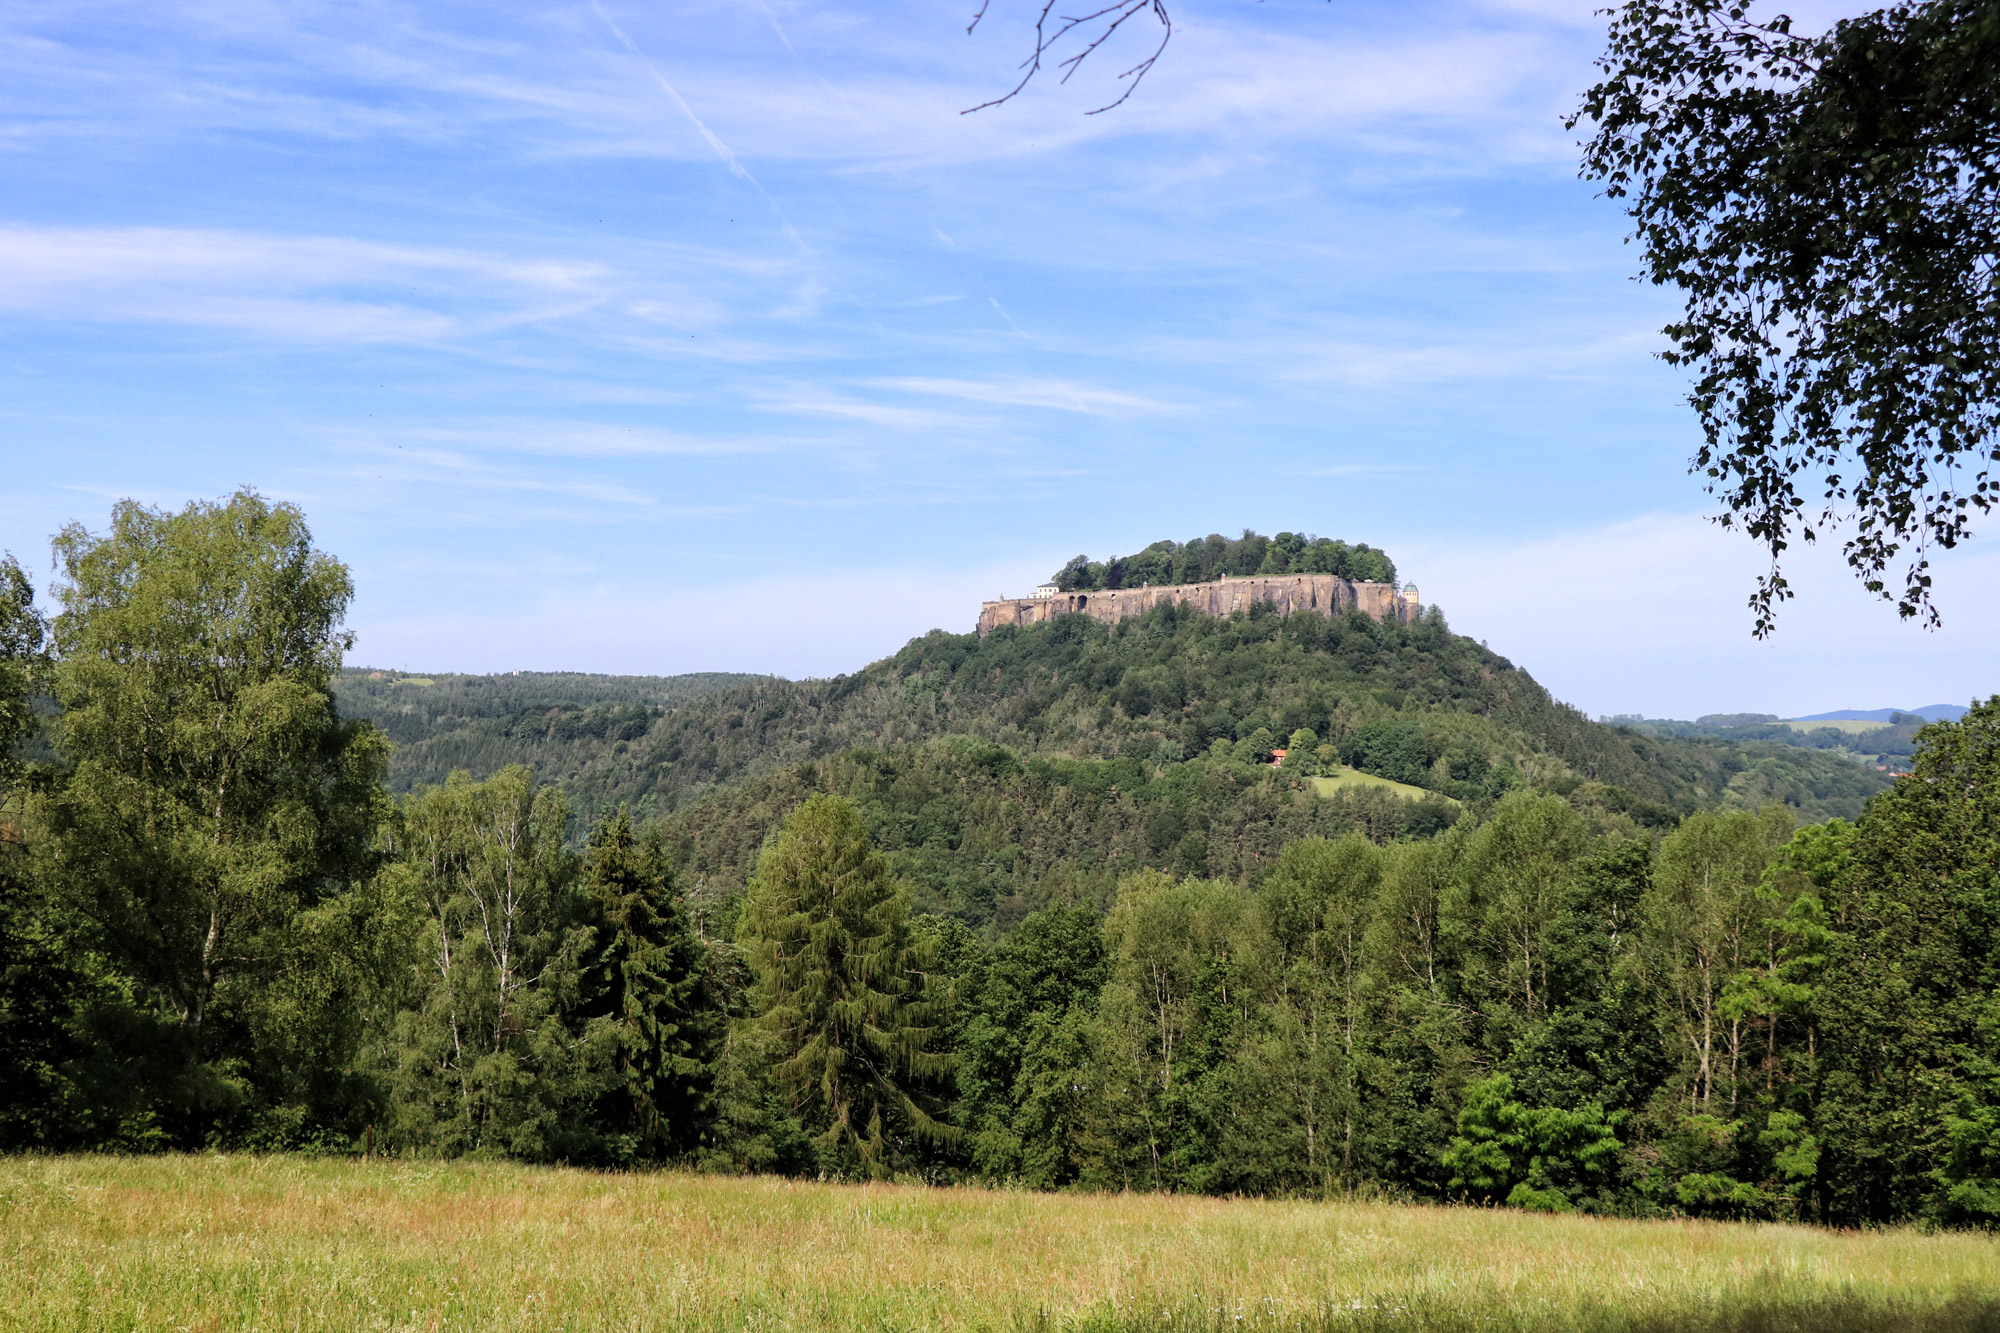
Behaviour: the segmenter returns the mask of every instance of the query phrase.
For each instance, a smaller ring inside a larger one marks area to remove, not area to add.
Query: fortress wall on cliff
[[[1022,626],[1048,622],[1063,614],[1084,614],[1108,625],[1168,602],[1191,606],[1217,618],[1262,602],[1282,614],[1309,610],[1331,615],[1357,608],[1379,619],[1413,620],[1422,608],[1390,584],[1349,580],[1326,574],[1226,577],[1205,583],[1066,593],[1050,597],[1006,599],[983,602],[976,631],[982,636],[1003,625]]]

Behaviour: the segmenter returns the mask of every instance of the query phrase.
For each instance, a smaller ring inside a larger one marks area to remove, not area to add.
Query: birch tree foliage
[[[1651,885],[1642,901],[1645,969],[1660,995],[1663,1025],[1685,1060],[1687,1112],[1733,1118],[1739,1102],[1739,1085],[1754,1060],[1746,979],[1764,968],[1781,911],[1763,888],[1766,874],[1791,836],[1790,813],[1776,808],[1761,816],[1742,811],[1697,813],[1662,841]]]
[[[1499,1007],[1489,1004],[1489,1019],[1511,1024],[1534,1021],[1557,1004],[1555,933],[1569,908],[1576,864],[1586,849],[1586,832],[1580,816],[1560,798],[1518,792],[1502,801],[1491,820],[1468,840],[1453,893],[1457,927],[1475,947],[1467,956],[1479,976],[1472,979],[1476,990],[1489,994]]]
[[[2000,454],[2000,5],[1987,0],[1891,4],[1805,36],[1785,14],[1754,15],[1751,0],[1628,0],[1614,11],[1600,78],[1569,123],[1589,127],[1582,170],[1628,209],[1646,278],[1683,294],[1683,314],[1666,328],[1665,360],[1694,373],[1691,400],[1704,435],[1692,465],[1722,502],[1721,524],[1746,530],[1773,562],[1749,599],[1759,637],[1772,632],[1778,605],[1792,594],[1780,561],[1792,543],[1843,530],[1846,560],[1867,588],[1933,625],[1930,555],[1961,543],[2000,496],[1991,466]]]
[[[55,738],[68,770],[38,811],[44,874],[88,928],[86,940],[176,1022],[187,1062],[207,1070],[194,1097],[216,1108],[234,1098],[225,1049],[242,1040],[259,992],[273,979],[316,962],[294,928],[302,914],[335,898],[374,867],[369,840],[385,808],[380,788],[387,746],[372,726],[341,721],[328,686],[352,637],[340,627],[353,590],[346,568],[316,548],[301,513],[247,491],[169,513],[121,501],[102,535],[73,524],[58,536],[53,691],[62,707]]]
[[[1308,1174],[1321,1189],[1353,1180],[1356,1131],[1362,1090],[1360,1064],[1374,1043],[1366,1022],[1378,1006],[1366,945],[1389,856],[1364,838],[1354,836],[1338,841],[1304,840],[1287,847],[1259,894],[1259,903],[1275,953],[1270,1022],[1273,1037],[1266,1058],[1294,1107]]]
[[[396,1143],[427,1152],[577,1159],[597,1156],[595,1132],[581,1115],[611,1084],[616,1033],[611,1018],[571,1025],[581,1006],[585,958],[596,940],[588,901],[578,887],[576,858],[563,847],[568,808],[559,790],[535,786],[527,769],[516,765],[481,783],[457,773],[443,786],[419,791],[404,804],[401,838],[403,890],[415,936],[411,950],[414,994],[399,1019],[395,1037]]]

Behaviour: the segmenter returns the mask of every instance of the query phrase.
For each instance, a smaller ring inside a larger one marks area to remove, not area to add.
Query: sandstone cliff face
[[[1358,608],[1372,616],[1408,622],[1421,612],[1419,604],[1402,596],[1391,584],[1353,581],[1326,574],[1229,577],[1205,583],[1062,594],[1047,598],[1006,599],[983,602],[976,629],[981,636],[1002,625],[1021,626],[1047,622],[1063,614],[1082,614],[1109,624],[1169,602],[1192,606],[1211,616],[1222,617],[1262,602],[1282,614],[1310,610],[1330,615]]]

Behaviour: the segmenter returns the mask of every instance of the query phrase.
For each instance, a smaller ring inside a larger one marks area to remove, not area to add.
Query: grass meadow
[[[0,1324],[8,1329],[309,1330],[947,1330],[1525,1329],[1948,1330],[2000,1328],[2000,1244],[1986,1235],[1611,1220],[1385,1204],[1240,1201],[1149,1195],[1062,1195],[659,1174],[619,1175],[507,1165],[220,1156],[0,1159]]]
[[[1385,788],[1408,800],[1420,800],[1433,794],[1426,789],[1343,766],[1335,775],[1314,777],[1310,779],[1318,795],[1329,798],[1344,787],[1373,786]]]

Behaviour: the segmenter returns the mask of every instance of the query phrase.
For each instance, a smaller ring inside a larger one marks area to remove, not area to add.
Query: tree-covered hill
[[[1150,784],[1193,762],[1255,762],[1307,730],[1313,742],[1291,761],[1296,775],[1345,762],[1478,806],[1520,786],[1547,788],[1605,816],[1660,827],[1697,808],[1783,801],[1808,818],[1855,814],[1885,780],[1835,755],[1772,743],[1665,737],[1602,725],[1555,701],[1525,672],[1431,616],[1410,626],[1350,616],[1247,614],[1224,620],[1165,606],[1110,627],[1080,616],[981,637],[933,631],[858,672],[828,680],[637,678],[571,676],[442,678],[431,687],[344,676],[343,708],[382,719],[402,747],[392,761],[392,786],[439,781],[452,766],[483,775],[508,762],[529,762],[587,812],[623,802],[644,818],[684,809],[734,785],[862,749],[886,752],[964,736],[1028,757],[1136,764]]]
[[[1030,753],[1171,767],[1222,749],[1250,759],[1284,744],[1300,730],[1364,770],[1395,762],[1393,775],[1465,801],[1482,802],[1520,785],[1550,787],[1651,824],[1717,803],[1784,799],[1810,818],[1856,811],[1884,780],[1836,757],[1782,745],[1648,737],[1598,724],[1555,700],[1524,671],[1471,640],[1451,633],[1440,615],[1404,626],[1355,613],[1340,617],[1255,613],[1219,620],[1182,608],[1164,607],[1109,627],[1080,616],[981,637],[934,632],[853,675],[817,682],[770,682],[698,697],[666,714],[626,755],[634,783],[618,799],[651,796],[662,810],[741,778],[863,747],[876,748],[961,734]],[[1382,731],[1393,723],[1411,744],[1358,754],[1353,743]]]
[[[1410,802],[1381,787],[1357,787],[1323,799],[1296,773],[1226,755],[1203,755],[1199,761],[1158,766],[1135,759],[1081,760],[1028,755],[991,743],[955,737],[920,744],[860,749],[784,768],[728,787],[665,817],[658,826],[700,912],[725,914],[753,870],[768,833],[813,791],[830,791],[854,803],[898,876],[912,887],[915,908],[1005,932],[1028,912],[1062,901],[1108,908],[1120,876],[1145,868],[1243,881],[1259,876],[1291,841],[1358,832],[1376,841],[1433,834],[1459,819],[1463,807],[1440,796]]]
[[[439,673],[431,676],[361,667],[342,670],[335,684],[342,715],[374,722],[395,744],[389,783],[397,793],[443,782],[454,769],[488,775],[516,762],[530,764],[546,779],[593,791],[598,762],[644,735],[670,709],[699,695],[771,679],[755,675],[713,672],[670,676],[620,676],[573,672],[517,672],[488,676]]]
[[[1396,567],[1385,553],[1369,546],[1286,531],[1269,538],[1246,529],[1239,538],[1231,539],[1215,534],[1181,543],[1170,540],[1155,542],[1136,554],[1095,561],[1079,553],[1051,578],[1064,592],[1199,583],[1224,577],[1316,573],[1363,581],[1395,583]]]

